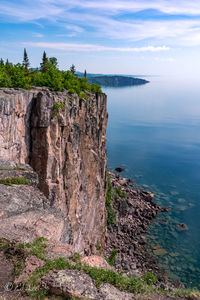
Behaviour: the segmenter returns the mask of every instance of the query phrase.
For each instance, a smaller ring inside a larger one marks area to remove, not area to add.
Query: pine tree
[[[48,60],[45,50],[43,53],[42,63],[40,64],[41,68],[41,72],[44,73],[46,73],[48,70]]]
[[[87,78],[87,73],[85,69],[84,74],[84,78]]]
[[[28,68],[30,65],[27,53],[26,49],[24,47],[24,52],[23,65],[26,70],[28,70]]]
[[[75,66],[73,63],[72,66],[70,68],[70,72],[73,74],[75,74],[76,71]]]
[[[2,58],[0,60],[0,66],[4,66],[4,62]]]

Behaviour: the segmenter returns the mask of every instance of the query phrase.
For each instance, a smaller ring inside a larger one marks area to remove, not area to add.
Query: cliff
[[[1,171],[0,178],[10,177],[20,173],[20,176],[25,177],[35,174],[35,183],[24,187],[4,186],[0,196],[2,208],[0,233],[2,238],[10,235],[13,239],[28,240],[41,235],[57,243],[68,244],[75,251],[88,254],[94,251],[94,244],[103,243],[105,231],[105,204],[107,159],[106,154],[106,127],[107,123],[106,94],[97,94],[87,93],[87,99],[81,99],[76,95],[69,94],[66,90],[62,92],[53,92],[45,88],[33,88],[29,91],[18,89],[0,89],[0,154],[1,162],[7,160],[7,166],[0,164]],[[34,234],[31,238],[30,228]],[[6,205],[9,199],[10,206]]]

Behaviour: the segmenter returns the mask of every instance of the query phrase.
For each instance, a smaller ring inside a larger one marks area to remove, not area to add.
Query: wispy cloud
[[[68,51],[74,51],[83,52],[81,51],[90,52],[105,51],[126,52],[153,52],[166,51],[170,50],[170,48],[165,46],[161,46],[157,47],[153,46],[141,47],[109,47],[100,45],[90,44],[81,44],[61,43],[55,43],[39,42],[33,43],[35,42],[26,42],[28,43],[23,43],[23,46],[29,47],[33,47],[45,49],[52,49]]]
[[[200,20],[189,20],[169,21],[135,21],[131,22],[121,21],[117,21],[105,18],[95,25],[97,29],[105,35],[111,38],[122,39],[127,39],[135,41],[143,40],[148,39],[155,39],[159,40],[179,38],[186,37],[198,32],[200,33]]]
[[[109,13],[114,13],[114,14],[122,12],[138,12],[143,10],[154,9],[167,14],[176,14],[181,15],[179,14],[190,15],[200,15],[200,9],[199,0],[187,1],[189,0],[181,0],[181,2],[176,0],[150,0],[152,1],[146,0],[106,0],[84,0],[86,1],[78,0],[37,0],[37,1],[51,5],[55,4],[67,6],[66,5],[80,8],[97,10]]]
[[[106,16],[97,15],[85,13],[84,16],[80,13],[67,13],[66,17],[72,21],[77,23],[82,26],[86,24],[94,29],[98,37],[106,37],[110,39],[125,40],[134,42],[139,41],[152,39],[159,43],[167,42],[172,45],[191,46],[190,41],[191,36],[193,41],[195,35],[200,34],[200,19],[190,19],[168,20],[138,20],[133,19],[125,20],[117,20],[113,18]]]
[[[129,0],[124,1],[120,0],[111,0],[105,1],[101,0],[97,1],[89,0],[85,1],[77,0],[68,0],[68,3],[73,3],[74,6],[78,6],[83,8],[92,9],[99,9],[104,11],[116,13],[123,12],[136,12],[149,9],[155,9],[167,14],[175,14],[196,15],[200,15],[200,9],[199,0],[188,1],[188,0],[177,1],[173,0],[133,0],[135,1]],[[64,0],[57,1],[49,1],[52,3],[65,3]]]
[[[125,40],[133,45],[133,42],[142,41],[146,46],[147,42],[158,46],[163,44],[168,45],[195,46],[200,44],[200,9],[199,0],[190,1],[186,0],[179,1],[175,0],[94,0],[36,0],[33,2],[29,0],[19,0],[17,3],[10,0],[2,0],[0,3],[0,16],[5,17],[11,21],[30,22],[49,22],[60,29],[54,34],[58,37],[80,37],[87,32],[89,38],[101,38],[109,40]],[[162,13],[160,18],[158,19],[139,17],[135,18],[130,14],[154,9]],[[173,19],[162,18],[162,14],[170,16],[173,15]],[[184,18],[179,17],[184,14]]]

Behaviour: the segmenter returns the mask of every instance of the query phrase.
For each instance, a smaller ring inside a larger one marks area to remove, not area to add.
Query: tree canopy
[[[58,69],[58,65],[57,60],[55,57],[48,58],[44,50],[42,61],[39,69],[34,69],[28,68],[30,64],[26,50],[24,48],[24,59],[22,63],[13,64],[7,60],[6,63],[0,58],[0,87],[17,88],[30,89],[31,85],[32,86],[46,87],[57,91],[61,91],[63,89],[67,89],[71,93],[77,93],[79,96],[86,91],[97,93],[101,93],[101,87],[96,84],[89,84],[86,78],[78,78],[75,74],[71,72],[71,69],[66,71],[62,71]]]

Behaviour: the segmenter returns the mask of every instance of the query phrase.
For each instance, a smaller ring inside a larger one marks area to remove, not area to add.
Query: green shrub
[[[61,102],[54,102],[53,107],[54,112],[53,113],[53,117],[56,117],[60,111],[60,110],[64,110],[65,108],[65,103]]]

